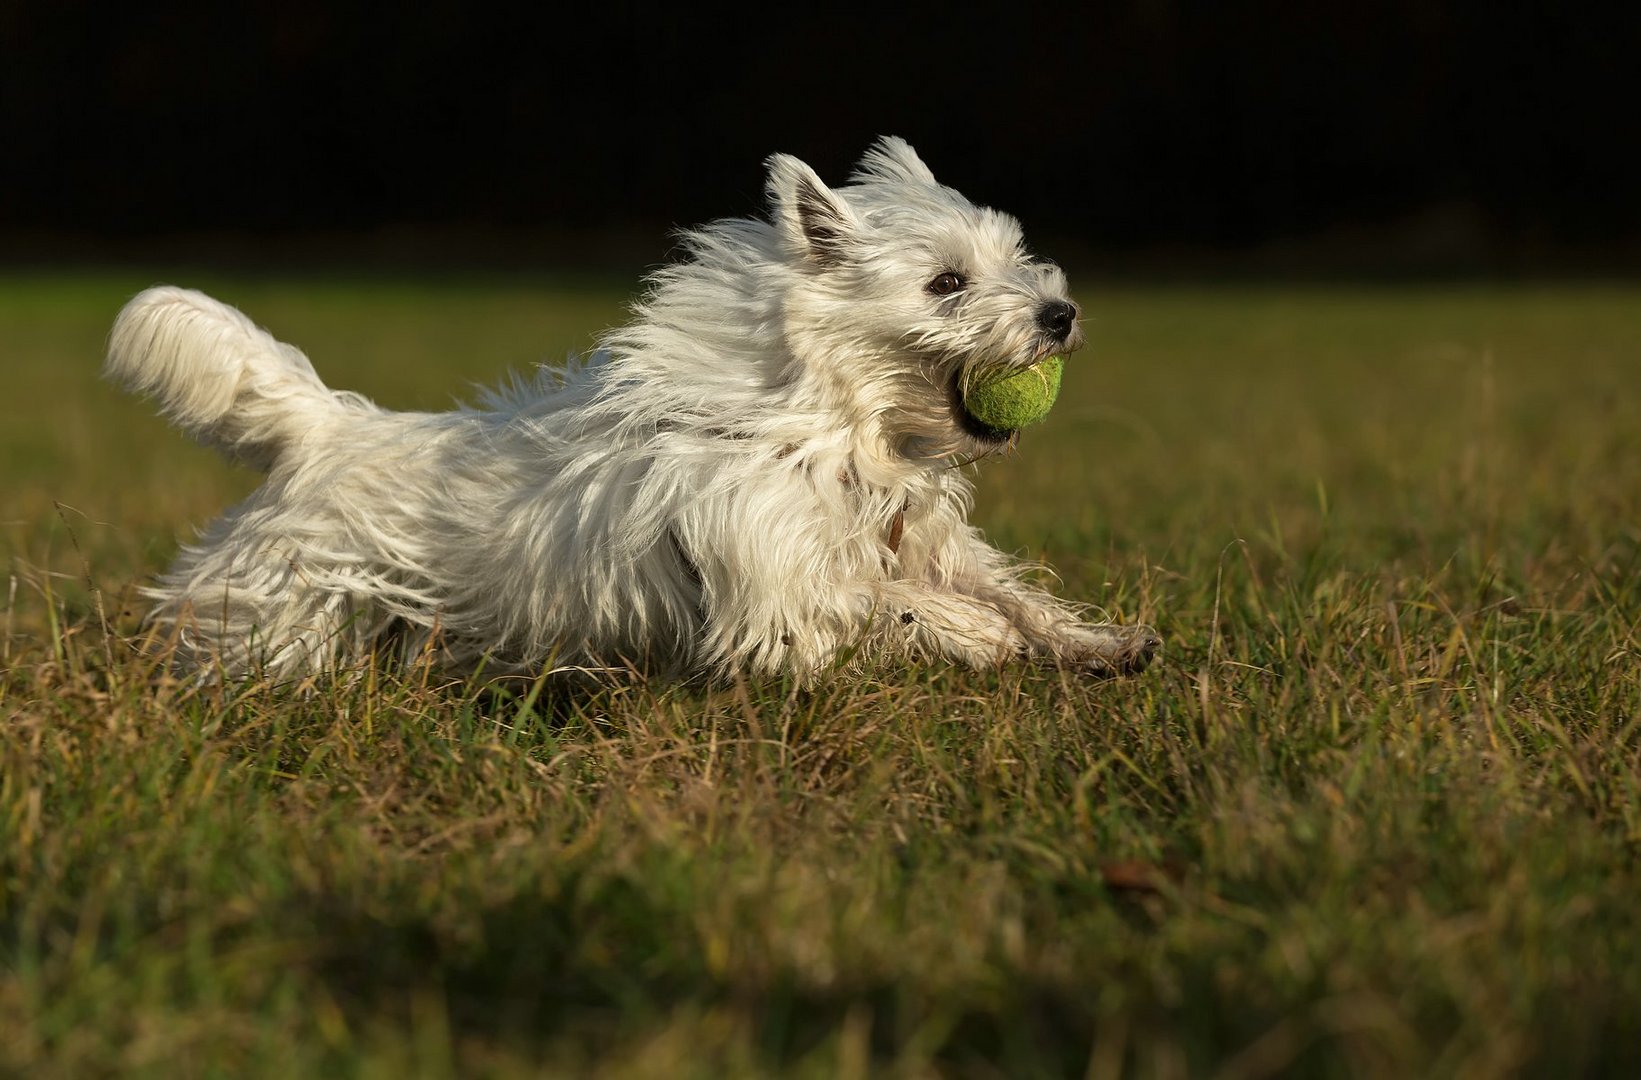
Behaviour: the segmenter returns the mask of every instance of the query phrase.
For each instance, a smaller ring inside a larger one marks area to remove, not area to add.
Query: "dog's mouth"
[[[906,351],[921,360],[921,378],[909,385],[904,408],[898,412],[895,439],[903,455],[918,459],[943,458],[952,455],[974,459],[1013,447],[1020,434],[1020,427],[1000,427],[980,418],[966,404],[965,391],[981,383],[1025,371],[1052,357],[1064,357],[1083,343],[1080,331],[1056,338],[1044,336],[1028,343],[1022,351],[963,356],[908,347]]]
[[[1004,430],[995,428],[974,416],[967,410],[962,389],[965,373],[960,369],[953,372],[948,382],[948,395],[952,414],[958,426],[967,436],[986,447],[991,448],[1007,443],[1017,435],[1017,429]]]

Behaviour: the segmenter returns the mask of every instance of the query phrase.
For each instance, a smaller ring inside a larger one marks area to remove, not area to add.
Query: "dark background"
[[[366,8],[298,0],[187,7],[0,0],[0,257],[13,263],[184,256],[242,262],[318,259],[445,264],[614,267],[661,257],[668,227],[759,209],[763,158],[776,149],[798,154],[835,182],[877,133],[905,135],[948,184],[1021,216],[1037,246],[1096,268],[1225,272],[1634,273],[1641,265],[1641,172],[1637,147],[1641,5],[1454,3],[1172,3],[718,9],[621,5],[519,14],[451,0]]]

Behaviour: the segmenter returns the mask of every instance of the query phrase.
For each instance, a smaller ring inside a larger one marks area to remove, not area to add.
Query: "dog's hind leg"
[[[390,620],[347,591],[325,586],[312,571],[306,570],[287,543],[233,535],[230,520],[209,531],[198,546],[188,547],[149,593],[160,602],[149,618],[160,639],[174,643],[178,668],[212,678],[235,679],[256,674],[281,681],[333,671],[343,655],[361,655]]]

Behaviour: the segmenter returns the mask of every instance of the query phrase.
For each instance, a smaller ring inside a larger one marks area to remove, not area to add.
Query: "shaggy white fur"
[[[375,649],[430,650],[447,665],[498,672],[613,665],[681,673],[782,672],[809,679],[846,657],[942,657],[980,667],[1037,656],[1100,676],[1143,668],[1159,644],[1150,628],[1086,624],[1077,609],[1022,579],[1023,566],[993,548],[965,521],[972,487],[956,464],[1007,445],[1014,433],[987,430],[962,410],[962,388],[981,371],[1022,367],[1082,344],[1062,270],[1025,252],[1016,221],[940,185],[907,143],[886,137],[869,151],[849,185],[833,191],[795,157],[772,156],[767,177],[773,220],[723,220],[685,235],[688,258],[655,274],[631,324],[608,333],[595,353],[488,394],[476,406],[442,414],[396,413],[323,385],[303,353],[274,339],[237,311],[197,292],[160,286],[133,298],[113,325],[107,375],[158,400],[166,416],[193,437],[269,474],[263,485],[187,547],[154,589],[153,621],[174,639],[179,664],[200,677],[298,677],[340,670]]]

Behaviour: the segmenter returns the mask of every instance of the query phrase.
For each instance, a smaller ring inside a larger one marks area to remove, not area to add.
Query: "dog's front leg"
[[[986,543],[977,532],[970,531],[957,555],[953,584],[1003,613],[1027,643],[1031,654],[1051,658],[1071,668],[1102,677],[1139,672],[1147,666],[1161,645],[1161,638],[1151,626],[1090,623],[1080,617],[1080,609],[1021,579],[1022,565]]]
[[[934,588],[918,581],[896,580],[882,583],[876,588],[873,637],[885,644],[895,643],[900,651],[923,656],[938,656],[977,668],[991,668],[1028,656],[1033,648],[1018,626],[996,606],[977,597]]]

